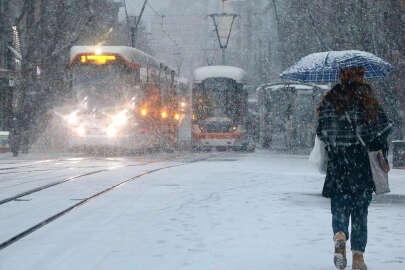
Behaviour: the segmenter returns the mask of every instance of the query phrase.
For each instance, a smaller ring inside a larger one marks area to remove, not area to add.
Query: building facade
[[[15,88],[17,75],[20,70],[21,56],[20,39],[18,30],[14,23],[21,11],[22,1],[0,0],[0,130],[9,130],[12,112],[12,98]]]

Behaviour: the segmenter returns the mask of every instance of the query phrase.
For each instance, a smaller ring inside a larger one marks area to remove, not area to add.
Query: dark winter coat
[[[375,121],[368,120],[360,103],[355,101],[347,111],[353,125],[346,119],[345,115],[341,116],[337,113],[333,105],[328,99],[324,99],[320,105],[317,132],[318,137],[324,142],[327,147],[328,153],[328,160],[326,178],[322,193],[326,197],[332,197],[342,195],[359,195],[373,192],[374,188],[368,156],[368,151],[383,150],[386,155],[388,148],[387,137],[392,127],[387,117],[382,108],[379,108]],[[363,147],[360,143],[353,128],[358,128],[360,134],[367,145],[367,148]],[[340,91],[342,86],[339,84],[329,91]],[[360,83],[358,86],[362,87]]]

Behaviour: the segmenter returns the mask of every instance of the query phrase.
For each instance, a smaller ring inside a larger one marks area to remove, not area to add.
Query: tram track
[[[10,197],[0,200],[0,205],[2,205],[11,201],[13,201],[25,196],[44,190],[51,187],[65,183],[70,181],[99,173],[106,171],[108,171],[105,169],[103,170],[94,171],[63,179],[63,180],[51,183],[35,188],[28,190]]]
[[[1,250],[20,240],[44,226],[52,222],[68,213],[76,208],[77,208],[106,193],[128,183],[140,178],[151,174],[160,171],[171,168],[185,165],[185,163],[179,163],[181,164],[172,165],[151,170],[135,176],[110,187],[90,196],[90,197],[86,198],[75,204],[59,212],[44,220],[16,235],[5,241],[0,244],[0,250]]]
[[[66,178],[62,180],[54,182],[41,186],[25,191],[4,199],[0,200],[0,205],[6,204],[7,203],[18,199],[35,193],[55,186],[63,184],[67,182],[93,175],[114,170],[114,169],[100,169],[102,170],[98,170],[92,171],[78,175]],[[126,165],[115,168],[116,169],[119,169],[129,167],[136,167],[143,166],[155,163],[162,162],[162,159],[157,161],[146,162],[139,164],[134,164]]]
[[[210,158],[215,155],[210,155],[210,156],[202,158],[195,159],[191,161],[187,162],[181,162],[181,163],[158,168],[147,171],[132,177],[119,183],[109,187],[86,198],[81,200],[77,203],[49,217],[21,232],[17,234],[5,241],[0,244],[0,250],[4,249],[16,242],[31,234],[46,225],[65,215],[71,211],[79,207],[84,205],[92,200],[105,194],[113,190],[130,182],[136,181],[138,179],[156,172],[186,165],[186,164],[198,162],[206,160]]]
[[[218,155],[210,155],[207,157],[197,158],[190,161],[177,162],[178,164],[171,165],[153,169],[147,171],[142,173],[120,182],[119,183],[104,189],[84,199],[82,199],[77,203],[72,205],[45,219],[21,232],[17,234],[5,241],[0,244],[0,251],[6,248],[50,223],[67,214],[73,210],[82,206],[86,204],[92,200],[101,196],[119,187],[143,177],[154,173],[172,168],[177,167],[183,166],[190,163],[194,163],[207,160]],[[149,163],[155,163],[154,161]]]
[[[42,164],[49,163],[62,162],[66,161],[71,162],[84,161],[90,159],[87,157],[78,157],[76,158],[58,158],[46,159],[38,161],[30,160],[16,160],[11,162],[9,161],[0,160],[0,170],[11,170],[28,167],[33,167]],[[7,167],[1,167],[3,166],[9,166]]]
[[[4,175],[21,174],[28,174],[38,172],[49,172],[58,171],[63,169],[67,169],[70,167],[63,167],[65,168],[61,168],[45,169],[36,169],[24,171],[5,172],[0,172],[0,175]]]
[[[75,180],[100,173],[105,172],[111,171],[117,169],[143,166],[155,163],[174,161],[182,155],[177,155],[170,159],[162,159],[144,162],[137,164],[130,164],[119,166],[115,168],[103,169],[96,170],[73,176],[62,179],[62,180],[50,183],[37,187],[27,190],[6,198],[0,200],[0,206],[12,201],[14,201],[26,196],[42,191],[49,188],[69,182]],[[195,159],[191,162],[195,162],[207,159],[215,155],[211,155],[207,158]],[[33,164],[25,165],[14,168],[28,167],[33,166]],[[61,170],[65,168],[57,168],[59,169],[47,170],[42,171],[52,171]],[[95,167],[101,167],[100,165]]]
[[[12,170],[17,169],[29,167],[33,167],[36,165],[22,165],[20,166],[10,167],[0,168],[0,171]]]

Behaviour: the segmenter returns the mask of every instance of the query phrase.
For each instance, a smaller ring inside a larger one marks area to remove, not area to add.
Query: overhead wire
[[[179,61],[179,54],[184,57],[193,55],[193,52],[196,46],[188,46],[184,44],[180,46],[177,40],[173,38],[169,31],[165,29],[165,25],[169,25],[190,26],[188,27],[197,26],[202,26],[198,23],[184,23],[180,24],[175,22],[169,22],[165,19],[169,17],[173,18],[178,17],[192,17],[194,18],[199,17],[204,18],[207,16],[200,14],[180,15],[172,14],[168,15],[162,14],[155,9],[151,3],[152,2],[148,0],[147,5],[152,11],[155,15],[148,15],[151,16],[156,16],[161,18],[161,23],[155,22],[151,23],[155,25],[160,24],[161,32],[173,43],[174,47],[174,51],[169,49],[167,46],[158,50],[161,52],[166,51],[173,54],[175,56],[176,62]],[[186,29],[182,28],[181,32],[190,32],[191,29]],[[178,63],[175,65],[179,65]]]
[[[175,47],[180,51],[181,47],[173,37],[165,30],[163,24],[164,26],[164,18],[167,16],[160,14],[152,5],[150,0],[147,4],[149,7],[157,16],[162,18],[162,22],[161,27],[162,32],[166,35],[168,39],[174,43]]]
[[[123,0],[124,7],[126,19],[127,24],[128,28],[128,40],[131,40],[131,34],[129,30],[129,26],[130,24],[128,12],[126,2],[126,0]]]
[[[148,5],[154,13],[158,15],[158,16],[162,16],[151,4],[149,0]]]

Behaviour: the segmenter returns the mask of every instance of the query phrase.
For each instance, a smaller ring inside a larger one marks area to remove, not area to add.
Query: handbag
[[[346,117],[355,132],[358,139],[363,147],[365,147],[368,153],[369,160],[372,174],[372,178],[375,186],[375,193],[380,194],[389,193],[390,191],[388,179],[388,173],[390,170],[389,164],[382,152],[382,150],[374,151],[369,151],[367,146],[357,130],[357,128],[355,129],[351,120],[347,112],[345,113]]]
[[[316,166],[320,173],[325,174],[327,169],[328,155],[327,151],[326,150],[326,146],[324,142],[320,140],[318,136],[316,134],[315,140],[314,147],[311,152],[309,157],[309,161]]]

